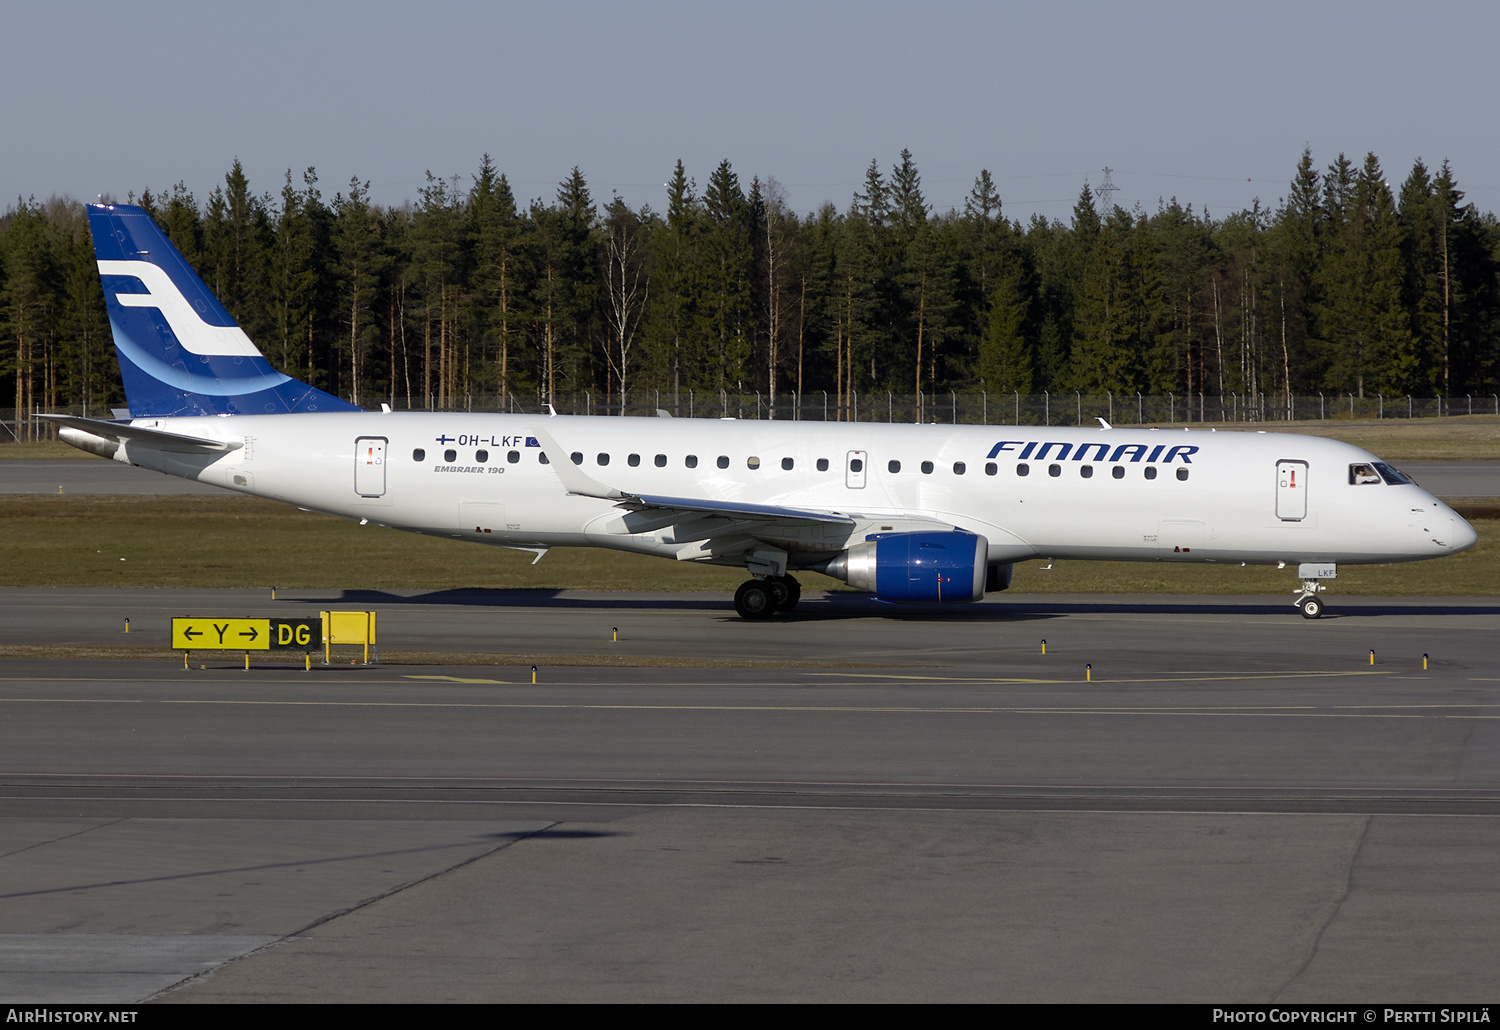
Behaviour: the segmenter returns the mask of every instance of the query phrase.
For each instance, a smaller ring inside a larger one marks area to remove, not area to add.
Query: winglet
[[[569,494],[619,501],[637,501],[634,496],[601,483],[584,473],[580,467],[574,464],[569,455],[538,423],[527,424],[527,432],[538,440],[550,465]]]

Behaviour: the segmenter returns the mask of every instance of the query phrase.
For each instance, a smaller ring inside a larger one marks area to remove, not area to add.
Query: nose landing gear
[[[1294,604],[1305,619],[1318,619],[1324,614],[1327,605],[1316,595],[1327,589],[1320,581],[1336,578],[1336,565],[1332,563],[1301,563],[1297,572],[1303,583]]]
[[[1315,596],[1304,596],[1297,601],[1296,605],[1305,619],[1316,619],[1322,616],[1324,608],[1323,602]]]

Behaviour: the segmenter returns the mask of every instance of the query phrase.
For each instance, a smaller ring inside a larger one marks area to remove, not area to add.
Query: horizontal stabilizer
[[[48,414],[39,414],[39,418],[98,437],[119,442],[140,441],[158,450],[183,453],[226,452],[244,447],[241,440],[217,440],[120,423],[75,416]]]

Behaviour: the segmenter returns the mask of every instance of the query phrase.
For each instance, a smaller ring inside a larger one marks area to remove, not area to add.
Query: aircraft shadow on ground
[[[782,620],[877,618],[900,621],[998,622],[1059,617],[1072,614],[1142,614],[1168,616],[1203,614],[1236,616],[1297,615],[1290,602],[1235,599],[1149,600],[1093,599],[1078,595],[1010,600],[1000,597],[983,604],[907,605],[882,602],[862,593],[830,593],[807,596],[793,613],[776,617]],[[330,596],[295,599],[306,605],[418,605],[575,610],[596,609],[624,611],[723,611],[728,618],[735,618],[730,599],[712,594],[697,596],[578,596],[556,589],[488,589],[466,588],[404,594],[381,590],[344,590]],[[1363,603],[1350,599],[1342,605],[1336,597],[1324,619],[1428,615],[1500,615],[1500,599],[1493,603],[1435,604],[1423,598]]]

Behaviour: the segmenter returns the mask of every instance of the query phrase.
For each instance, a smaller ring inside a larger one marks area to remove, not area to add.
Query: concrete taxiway
[[[0,589],[0,735],[0,998],[9,1001],[877,1000],[1490,1001],[1500,977],[1500,599],[1334,598],[1329,618],[1309,623],[1277,598],[1006,597],[944,610],[879,605],[855,594],[813,595],[789,618],[746,624],[719,596],[478,591],[387,593]],[[304,672],[300,658],[217,654],[140,660],[130,645],[162,647],[173,614],[301,617],[328,607],[378,610],[382,654],[463,653],[468,664],[337,664]]]

